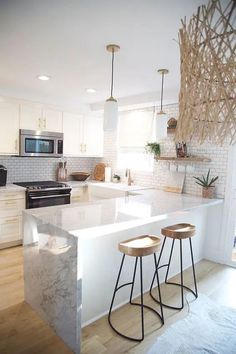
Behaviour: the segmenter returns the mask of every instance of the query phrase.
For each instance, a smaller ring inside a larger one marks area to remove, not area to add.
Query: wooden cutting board
[[[104,163],[100,163],[96,165],[94,171],[93,176],[95,180],[100,181],[104,181],[105,179],[105,169],[106,165]]]
[[[165,191],[175,193],[182,193],[183,189],[184,181],[185,177],[185,173],[179,172],[172,172],[170,171],[168,175],[166,177],[166,183],[163,188],[164,190]]]

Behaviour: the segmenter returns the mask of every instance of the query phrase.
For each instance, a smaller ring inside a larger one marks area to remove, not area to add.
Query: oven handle
[[[40,199],[56,198],[70,196],[70,194],[61,194],[57,195],[53,195],[43,196],[32,197],[34,196],[29,196],[29,198],[33,200]]]

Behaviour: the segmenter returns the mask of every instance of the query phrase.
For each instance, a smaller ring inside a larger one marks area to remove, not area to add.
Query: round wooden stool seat
[[[179,240],[192,237],[193,236],[194,236],[196,229],[195,225],[190,224],[186,223],[181,223],[179,224],[172,225],[161,229],[162,234],[167,237],[175,239],[179,239]]]
[[[137,257],[147,256],[153,254],[159,250],[160,249],[161,239],[160,237],[149,235],[145,235],[137,237],[119,243],[119,251],[125,254],[125,255]]]

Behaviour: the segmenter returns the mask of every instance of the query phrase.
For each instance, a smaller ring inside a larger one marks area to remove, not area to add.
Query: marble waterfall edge
[[[81,276],[80,271],[81,267],[78,263],[78,256],[79,252],[78,245],[79,239],[60,229],[53,227],[48,223],[44,223],[32,215],[24,213],[24,270],[25,300],[41,317],[45,322],[49,324],[71,349],[76,353],[80,353],[80,340],[82,292]]]

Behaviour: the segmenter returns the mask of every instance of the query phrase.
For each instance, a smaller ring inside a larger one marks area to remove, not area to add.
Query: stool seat
[[[156,236],[148,235],[145,235],[137,237],[119,243],[119,251],[129,256],[139,257],[146,256],[153,254],[158,251],[159,251],[161,243],[161,238]]]
[[[179,224],[172,225],[161,229],[161,232],[164,236],[175,239],[179,239],[179,240],[192,237],[193,236],[194,236],[196,229],[195,225],[190,224],[186,223],[181,223]]]

